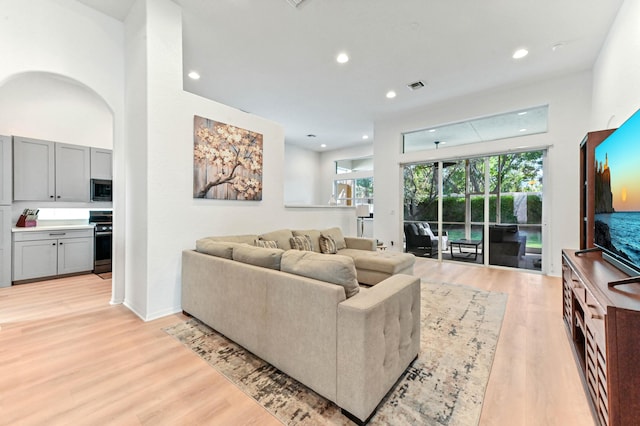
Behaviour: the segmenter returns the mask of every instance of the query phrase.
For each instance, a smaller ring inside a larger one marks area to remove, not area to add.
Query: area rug
[[[477,425],[506,305],[507,294],[488,292],[462,285],[422,282],[422,299],[421,346],[419,356],[387,395],[369,425]],[[191,318],[164,330],[197,354],[286,425],[353,425],[337,406],[195,319]]]

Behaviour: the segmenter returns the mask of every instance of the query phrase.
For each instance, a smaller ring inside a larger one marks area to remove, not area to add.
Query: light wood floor
[[[199,358],[161,330],[185,318],[180,314],[145,323],[123,306],[109,306],[111,282],[91,274],[0,289],[0,425],[27,425],[87,424],[148,425],[212,424],[219,425],[278,425],[278,421]],[[481,417],[480,425],[594,425],[561,318],[561,284],[559,278],[452,263],[439,263],[425,259],[418,259],[415,273],[426,279],[471,285],[488,290],[509,293],[509,299]]]

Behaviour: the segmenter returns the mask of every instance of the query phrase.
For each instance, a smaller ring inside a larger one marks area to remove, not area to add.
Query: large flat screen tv
[[[603,257],[628,274],[634,276],[640,275],[640,110],[639,110],[595,148],[595,163],[594,244],[603,251]]]

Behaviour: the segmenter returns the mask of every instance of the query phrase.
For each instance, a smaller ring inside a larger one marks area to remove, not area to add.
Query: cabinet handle
[[[57,198],[61,198],[60,194],[59,196],[58,194]]]
[[[61,242],[57,243],[60,245],[63,245],[63,243]]]
[[[55,244],[57,243],[52,243],[53,246],[57,245]]]
[[[50,198],[54,198],[54,196],[52,195],[50,195]]]
[[[594,312],[595,309],[597,309],[597,306],[589,304],[588,305],[587,305],[589,309],[590,307],[591,312],[590,315],[591,319],[603,319],[603,316],[598,312]]]
[[[49,236],[63,236],[67,234],[64,232],[59,232],[57,233],[49,233]]]

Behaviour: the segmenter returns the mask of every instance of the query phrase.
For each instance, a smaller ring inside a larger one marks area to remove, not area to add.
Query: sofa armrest
[[[346,248],[372,251],[376,251],[376,240],[374,239],[355,237],[345,237]]]
[[[421,298],[420,278],[408,275],[399,274],[386,279],[338,305],[337,378],[337,404],[361,420],[366,420],[409,365],[418,354],[420,345],[420,313]]]

